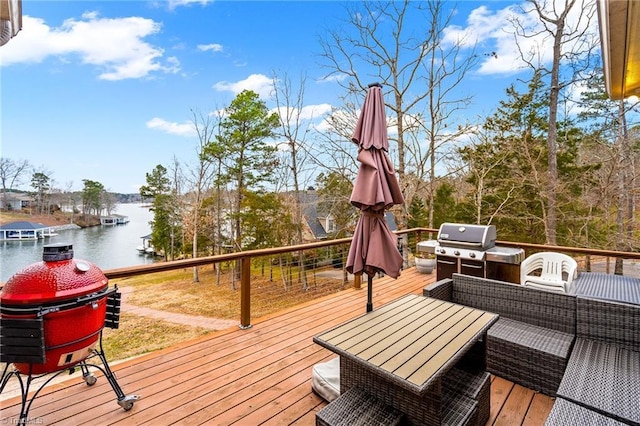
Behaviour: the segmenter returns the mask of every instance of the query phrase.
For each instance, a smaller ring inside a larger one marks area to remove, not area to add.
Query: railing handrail
[[[252,250],[208,256],[191,259],[184,259],[108,270],[102,271],[108,279],[123,278],[151,273],[162,272],[185,268],[208,265],[215,263],[231,261],[239,261],[241,266],[240,288],[241,298],[240,326],[245,329],[251,326],[250,308],[251,304],[251,288],[250,265],[253,258],[282,254],[327,247],[350,243],[352,238],[340,238],[342,239],[329,240],[296,245]],[[537,244],[506,241],[495,241],[499,245],[519,248],[531,251],[551,251],[628,259],[640,259],[640,253],[608,250]],[[416,234],[416,241],[422,241],[422,234],[426,233],[430,235],[437,234],[437,229],[419,227],[404,230],[396,231],[397,235]],[[354,281],[354,286],[359,287],[359,275]]]
[[[349,243],[351,238],[338,239],[295,245],[243,251],[203,257],[171,261],[106,270],[103,272],[109,279],[126,277],[204,265],[221,262],[238,260],[244,258],[252,258],[327,247]],[[608,250],[537,244],[507,241],[496,241],[497,244],[505,246],[540,251],[557,251],[571,253],[640,260],[640,253]],[[396,231],[397,235],[416,233],[419,238],[422,233],[437,234],[438,229],[424,228],[420,227]]]
[[[351,237],[296,245],[270,248],[250,250],[209,256],[187,259],[183,259],[171,261],[113,269],[103,271],[108,279],[120,278],[157,272],[162,272],[177,269],[207,265],[214,263],[239,260],[245,258],[261,257],[266,256],[327,247],[348,243],[351,241]]]
[[[525,250],[530,249],[537,251],[551,251],[580,254],[629,259],[640,259],[640,253],[636,252],[627,252],[611,250],[582,248],[566,246],[548,245],[529,243],[520,243],[505,241],[496,241],[497,244],[509,247],[513,247],[525,249]]]

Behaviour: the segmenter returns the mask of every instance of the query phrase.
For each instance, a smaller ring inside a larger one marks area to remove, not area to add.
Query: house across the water
[[[116,225],[125,224],[129,222],[129,218],[128,217],[123,215],[113,214],[113,215],[102,217],[100,218],[101,222],[101,225]]]
[[[24,221],[19,221],[6,224],[0,226],[0,241],[27,240],[37,240],[50,237],[57,235],[54,231],[53,227],[48,226],[41,223],[37,223]]]
[[[22,211],[23,209],[27,209],[31,205],[32,197],[27,194],[14,192],[8,192],[0,191],[0,209],[7,211]]]

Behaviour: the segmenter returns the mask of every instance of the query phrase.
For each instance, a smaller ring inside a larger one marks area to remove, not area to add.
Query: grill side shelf
[[[31,319],[9,319],[0,317],[0,362],[7,363],[11,363],[15,362],[24,363],[41,364],[46,362],[44,335],[44,322],[42,317]]]
[[[106,311],[105,322],[104,326],[108,328],[115,329],[119,329],[119,324],[121,305],[121,293],[114,291],[108,295],[106,303]]]

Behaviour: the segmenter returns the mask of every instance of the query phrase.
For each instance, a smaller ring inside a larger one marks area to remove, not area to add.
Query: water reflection
[[[150,227],[149,222],[154,217],[147,207],[137,204],[119,204],[113,213],[128,216],[130,222],[123,225],[99,226],[75,230],[65,230],[57,231],[59,235],[39,241],[20,241],[0,242],[0,281],[5,282],[14,274],[28,265],[42,260],[43,246],[50,243],[69,243],[73,244],[75,258],[83,259],[93,263],[103,270],[152,263],[155,259],[148,255],[142,255],[137,252],[136,247],[142,244],[141,237],[150,234]]]

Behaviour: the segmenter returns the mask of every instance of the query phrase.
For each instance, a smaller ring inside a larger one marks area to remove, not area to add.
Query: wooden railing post
[[[251,303],[251,257],[243,257],[240,259],[241,265],[241,274],[240,278],[241,282],[240,294],[241,302],[241,312],[240,329],[247,329],[251,327],[251,317],[250,313]]]
[[[354,288],[356,289],[360,289],[361,287],[361,281],[362,273],[356,273],[358,274],[354,274]]]

